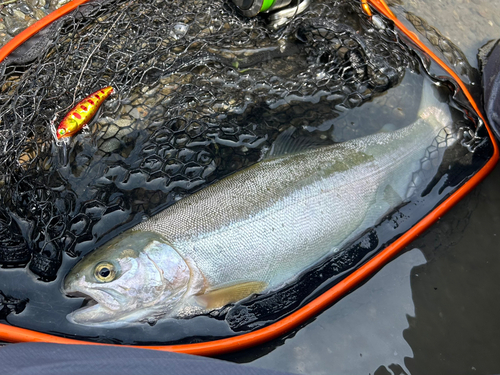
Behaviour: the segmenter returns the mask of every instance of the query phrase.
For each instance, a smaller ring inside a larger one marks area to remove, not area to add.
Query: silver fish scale
[[[384,200],[384,190],[389,185],[399,196],[404,197],[413,172],[418,170],[426,149],[443,126],[431,126],[421,118],[412,125],[391,133],[380,133],[355,140],[293,155],[263,161],[245,170],[230,176],[180,201],[154,217],[132,229],[160,233],[183,257],[192,259],[213,287],[240,281],[266,281],[271,289],[277,287],[338,248],[377,221],[392,205]],[[438,125],[440,121],[429,121]]]

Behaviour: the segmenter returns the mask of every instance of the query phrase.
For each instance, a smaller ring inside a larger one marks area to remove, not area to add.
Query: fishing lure
[[[93,93],[82,100],[76,106],[70,110],[60,123],[56,132],[58,140],[70,137],[74,135],[82,129],[86,125],[87,125],[96,113],[98,109],[104,101],[114,90],[110,85]]]

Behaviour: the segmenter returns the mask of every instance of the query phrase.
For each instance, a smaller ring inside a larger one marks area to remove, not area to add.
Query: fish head
[[[59,140],[63,138],[67,138],[70,137],[75,134],[80,126],[77,120],[72,118],[71,116],[67,116],[59,125],[56,131],[57,139]]]
[[[180,302],[188,289],[191,273],[189,266],[183,258],[159,235],[151,232],[127,231],[109,243],[91,253],[78,262],[65,278],[62,292],[71,297],[85,297],[90,303],[66,316],[73,323],[92,326],[115,327],[141,321],[154,321],[160,316],[169,314]]]

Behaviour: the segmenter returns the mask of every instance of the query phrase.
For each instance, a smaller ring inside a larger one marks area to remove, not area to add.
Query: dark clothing
[[[488,55],[487,61],[483,68],[484,105],[489,124],[493,130],[498,140],[500,140],[500,40],[498,40]]]
[[[20,344],[13,344],[0,348],[0,369],[2,374],[17,375],[134,375],[199,375],[203,374],[218,375],[286,375],[285,373],[226,362],[219,360],[191,355],[151,350],[122,347],[83,345],[64,345],[44,343],[24,343]]]

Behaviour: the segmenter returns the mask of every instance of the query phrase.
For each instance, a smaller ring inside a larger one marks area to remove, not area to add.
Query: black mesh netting
[[[271,32],[262,18],[248,19],[238,16],[230,4],[220,1],[193,0],[189,1],[97,1],[89,3],[52,25],[52,31],[29,45],[34,61],[12,64],[8,60],[0,66],[2,75],[0,102],[0,264],[11,266],[23,266],[29,263],[29,269],[44,280],[54,280],[64,252],[73,257],[116,228],[137,223],[142,215],[149,215],[215,179],[254,163],[282,130],[293,126],[326,142],[331,141],[328,122],[347,109],[356,107],[400,82],[406,69],[416,67],[415,59],[386,22],[376,28],[362,12],[356,0],[317,1],[304,13],[280,30]],[[107,100],[86,134],[79,134],[65,147],[56,144],[51,130],[76,103],[91,92],[109,85],[115,88],[117,95]],[[348,129],[351,138],[374,130]]]

